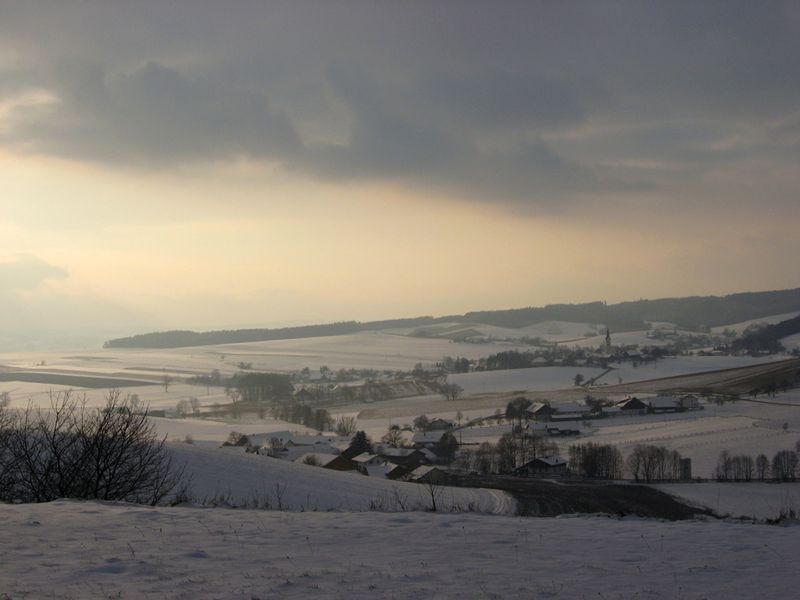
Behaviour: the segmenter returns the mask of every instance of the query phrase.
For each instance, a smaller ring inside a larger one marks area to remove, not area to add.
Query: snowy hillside
[[[289,510],[350,511],[364,511],[377,507],[387,510],[401,510],[404,503],[407,508],[428,508],[430,504],[430,490],[424,485],[392,481],[382,478],[368,477],[355,472],[340,472],[244,452],[242,448],[217,448],[192,444],[171,444],[178,462],[187,464],[187,471],[193,475],[191,492],[199,501],[227,498],[236,506],[251,503]],[[471,509],[480,512],[514,515],[516,507],[514,500],[504,492],[443,487],[438,490],[437,505],[444,510]]]
[[[0,588],[8,598],[56,599],[97,598],[145,598],[176,599],[247,598],[381,600],[504,598],[625,598],[794,599],[800,582],[797,569],[797,528],[701,521],[674,523],[600,517],[526,519],[467,514],[308,513],[188,508],[149,508],[136,506],[59,501],[48,504],[0,506],[0,560]]]

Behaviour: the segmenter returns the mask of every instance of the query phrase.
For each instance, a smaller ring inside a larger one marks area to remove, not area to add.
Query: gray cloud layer
[[[0,102],[29,89],[47,89],[59,99],[53,106],[18,107],[0,121],[0,144],[100,162],[158,167],[179,163],[249,156],[327,180],[389,180],[527,206],[550,208],[601,193],[632,194],[696,186],[714,196],[708,176],[750,164],[764,185],[800,160],[800,8],[791,2],[387,3],[190,2],[3,3],[0,18]],[[759,198],[783,206],[796,205],[796,198],[778,194]]]

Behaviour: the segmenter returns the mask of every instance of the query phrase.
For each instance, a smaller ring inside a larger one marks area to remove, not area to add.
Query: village
[[[366,476],[422,483],[444,483],[460,474],[478,475],[473,458],[478,453],[503,452],[496,448],[511,439],[519,442],[520,449],[512,449],[510,458],[500,460],[493,466],[484,464],[478,469],[484,474],[494,473],[524,477],[555,478],[581,478],[581,469],[559,454],[566,443],[578,445],[584,436],[591,436],[596,419],[623,419],[634,416],[654,415],[702,410],[699,398],[691,393],[683,396],[660,395],[647,398],[628,397],[610,405],[594,404],[532,402],[523,396],[509,402],[505,412],[500,411],[462,423],[439,417],[429,419],[424,414],[414,419],[414,427],[391,426],[380,441],[373,443],[363,431],[351,431],[352,436],[284,431],[244,434],[233,431],[220,448],[229,451],[240,451],[337,471],[348,471]],[[691,460],[686,458],[678,479],[691,480]],[[617,469],[612,475],[622,475]]]

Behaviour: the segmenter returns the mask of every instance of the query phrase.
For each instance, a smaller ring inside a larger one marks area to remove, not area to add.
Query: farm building
[[[567,461],[559,456],[545,456],[536,458],[515,469],[514,474],[523,476],[540,477],[564,476],[567,472]]]

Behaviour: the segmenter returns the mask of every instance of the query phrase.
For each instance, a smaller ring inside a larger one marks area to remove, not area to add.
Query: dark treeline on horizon
[[[351,321],[314,325],[269,329],[243,329],[200,332],[181,330],[148,333],[110,340],[103,345],[107,348],[167,348],[343,335],[364,331],[406,327],[416,327],[456,320],[461,322],[519,328],[550,320],[601,324],[616,332],[646,329],[646,322],[668,322],[689,330],[698,330],[800,310],[800,288],[786,290],[738,293],[726,296],[701,296],[631,301],[608,305],[601,301],[579,304],[561,304],[515,309],[469,312],[465,314],[436,317],[427,316],[365,322]]]

